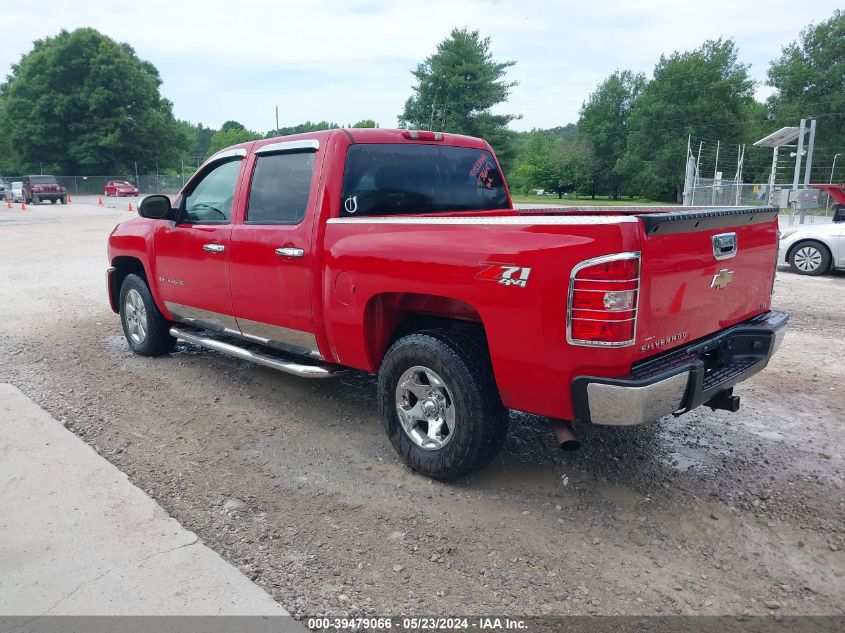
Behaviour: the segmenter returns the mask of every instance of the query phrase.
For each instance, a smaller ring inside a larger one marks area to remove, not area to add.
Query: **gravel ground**
[[[482,472],[457,484],[445,485],[416,476],[399,462],[383,433],[376,413],[374,379],[358,372],[334,381],[309,382],[183,344],[169,357],[150,359],[131,354],[104,294],[105,242],[114,223],[132,216],[112,200],[113,208],[81,204],[0,211],[0,381],[13,383],[129,475],[178,520],[295,614],[691,614],[845,614],[845,503],[843,492],[845,274],[806,279],[781,270],[776,284],[775,307],[791,313],[791,329],[770,368],[738,388],[744,406],[738,414],[705,410],[631,429],[578,428],[583,447],[576,455],[558,452],[545,419],[512,412],[510,436],[500,457]]]

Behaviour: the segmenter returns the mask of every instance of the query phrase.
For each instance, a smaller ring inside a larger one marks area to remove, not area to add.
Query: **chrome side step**
[[[169,331],[170,335],[177,338],[240,359],[302,377],[309,378],[326,378],[335,377],[345,373],[345,369],[327,365],[315,365],[298,363],[247,349],[191,331],[178,327],[171,327]]]

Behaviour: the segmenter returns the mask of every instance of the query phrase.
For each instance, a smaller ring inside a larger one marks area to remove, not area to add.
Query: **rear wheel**
[[[33,195],[31,204],[38,205],[40,204],[40,200],[39,196],[35,195]]]
[[[486,351],[467,335],[449,330],[434,330],[411,334],[400,339],[388,350],[379,373],[379,398],[384,426],[392,445],[409,466],[420,473],[439,480],[452,480],[465,475],[485,464],[498,453],[506,437],[508,418],[497,391]]]
[[[131,349],[138,354],[146,356],[155,356],[167,354],[174,348],[176,341],[169,333],[169,324],[157,308],[145,280],[138,275],[130,274],[123,281],[120,293],[120,315],[125,337]]]
[[[830,269],[830,253],[826,247],[817,242],[803,242],[794,247],[789,256],[789,262],[791,270],[798,274],[814,276],[822,274]]]

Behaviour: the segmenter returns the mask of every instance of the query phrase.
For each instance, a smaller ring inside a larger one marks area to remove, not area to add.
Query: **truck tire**
[[[59,200],[62,205],[66,204],[67,202],[67,196],[65,195],[66,196],[62,196]]]
[[[38,205],[40,204],[40,200],[39,196],[33,194],[31,203],[34,205]]]
[[[457,479],[481,467],[497,455],[507,436],[508,412],[502,405],[495,383],[487,351],[473,339],[465,334],[449,330],[431,330],[411,334],[396,341],[386,353],[379,372],[379,399],[384,427],[394,448],[412,469],[431,478],[446,481]]]
[[[122,283],[119,298],[120,319],[125,337],[131,349],[136,353],[143,356],[155,356],[164,355],[172,351],[176,343],[176,339],[169,335],[169,323],[158,310],[145,280],[136,274],[128,274]]]
[[[829,271],[831,262],[831,255],[827,247],[818,242],[812,241],[805,241],[799,243],[793,247],[789,254],[788,259],[791,271],[798,274],[803,275],[817,276]]]

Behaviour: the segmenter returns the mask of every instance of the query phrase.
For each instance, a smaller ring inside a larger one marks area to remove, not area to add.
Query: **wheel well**
[[[446,329],[460,331],[476,339],[486,350],[487,346],[486,332],[479,313],[470,305],[462,301],[446,297],[408,293],[386,293],[372,298],[365,309],[365,329],[367,340],[367,348],[372,366],[376,368],[380,365],[386,351],[397,340],[411,333],[434,329]]]
[[[827,253],[829,260],[829,267],[833,267],[833,261],[832,254],[828,246],[817,240],[810,238],[805,238],[791,246],[786,255],[787,262],[790,262],[793,253],[800,247],[804,245],[811,244],[815,245]]]
[[[121,287],[124,280],[129,274],[137,274],[145,280],[149,286],[143,264],[137,258],[125,256],[115,257],[111,265],[116,269],[111,277],[111,282],[109,290],[112,305],[117,306]]]

